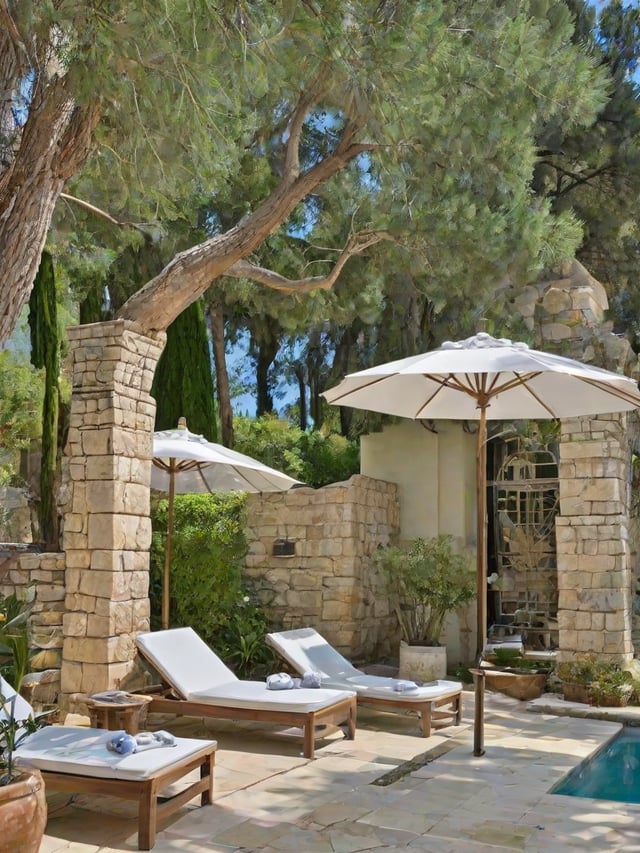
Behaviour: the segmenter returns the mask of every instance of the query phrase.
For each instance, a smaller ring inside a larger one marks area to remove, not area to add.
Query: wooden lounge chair
[[[210,804],[213,794],[213,775],[217,741],[175,738],[175,745],[152,749],[123,756],[108,750],[107,745],[114,735],[112,731],[83,727],[54,725],[45,727],[26,737],[14,751],[15,766],[28,766],[40,771],[47,790],[61,790],[66,792],[101,794],[138,802],[138,849],[149,850],[154,846],[158,821],[171,814],[199,794],[201,805]],[[168,786],[195,770],[199,770],[199,778],[171,797],[167,799],[163,793]],[[14,718],[20,720],[33,716],[33,708],[18,694],[15,704]],[[12,687],[0,677],[0,692],[7,700],[16,695]],[[0,706],[0,716],[7,716],[7,711]]]
[[[261,721],[303,728],[303,753],[306,758],[314,758],[316,726],[346,724],[346,734],[349,739],[355,738],[356,714],[356,695],[353,690],[313,689],[269,690],[265,682],[240,680],[234,674],[190,627],[139,634],[136,639],[140,652],[159,674],[165,685],[164,695],[154,695],[147,711],[163,713],[241,720]]]
[[[387,711],[411,709],[420,712],[422,736],[430,737],[433,722],[442,720],[459,725],[461,721],[462,705],[462,685],[456,681],[439,680],[410,689],[401,690],[409,686],[405,680],[367,674],[356,668],[334,648],[313,627],[266,634],[267,643],[300,674],[310,671],[319,673],[322,685],[330,688],[355,690],[358,702],[379,707]]]

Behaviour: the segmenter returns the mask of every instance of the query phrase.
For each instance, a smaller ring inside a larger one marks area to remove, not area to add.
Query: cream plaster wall
[[[476,485],[475,460],[476,436],[464,431],[460,422],[434,421],[435,432],[428,430],[418,422],[406,420],[385,427],[383,431],[361,436],[361,473],[373,478],[397,483],[400,503],[400,538],[432,537],[440,533],[453,535],[474,561],[476,554]],[[475,646],[476,607],[475,602],[461,613],[451,615],[446,624],[443,640],[447,645],[448,667],[461,662],[469,663],[473,659]]]

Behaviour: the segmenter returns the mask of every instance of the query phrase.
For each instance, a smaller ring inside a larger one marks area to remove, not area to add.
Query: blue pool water
[[[553,788],[551,793],[632,803],[640,803],[640,728],[624,727],[620,733],[593,757],[581,763]]]

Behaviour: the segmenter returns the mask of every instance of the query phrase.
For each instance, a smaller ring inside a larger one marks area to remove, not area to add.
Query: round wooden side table
[[[122,698],[112,701],[106,699],[89,697],[86,702],[89,712],[91,727],[100,729],[117,730],[123,729],[130,734],[137,734],[146,721],[147,706],[152,701],[152,697],[134,694],[129,694],[126,698]]]

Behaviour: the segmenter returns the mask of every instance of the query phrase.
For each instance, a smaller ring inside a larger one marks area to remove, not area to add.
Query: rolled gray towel
[[[321,674],[317,672],[313,671],[307,671],[303,674],[300,687],[305,688],[321,688]]]
[[[266,682],[267,689],[274,690],[279,690],[292,689],[296,686],[294,681],[290,675],[286,673],[275,673],[267,677]]]
[[[399,679],[394,681],[393,686],[394,691],[401,693],[406,692],[410,692],[418,689],[418,685],[412,681]]]

